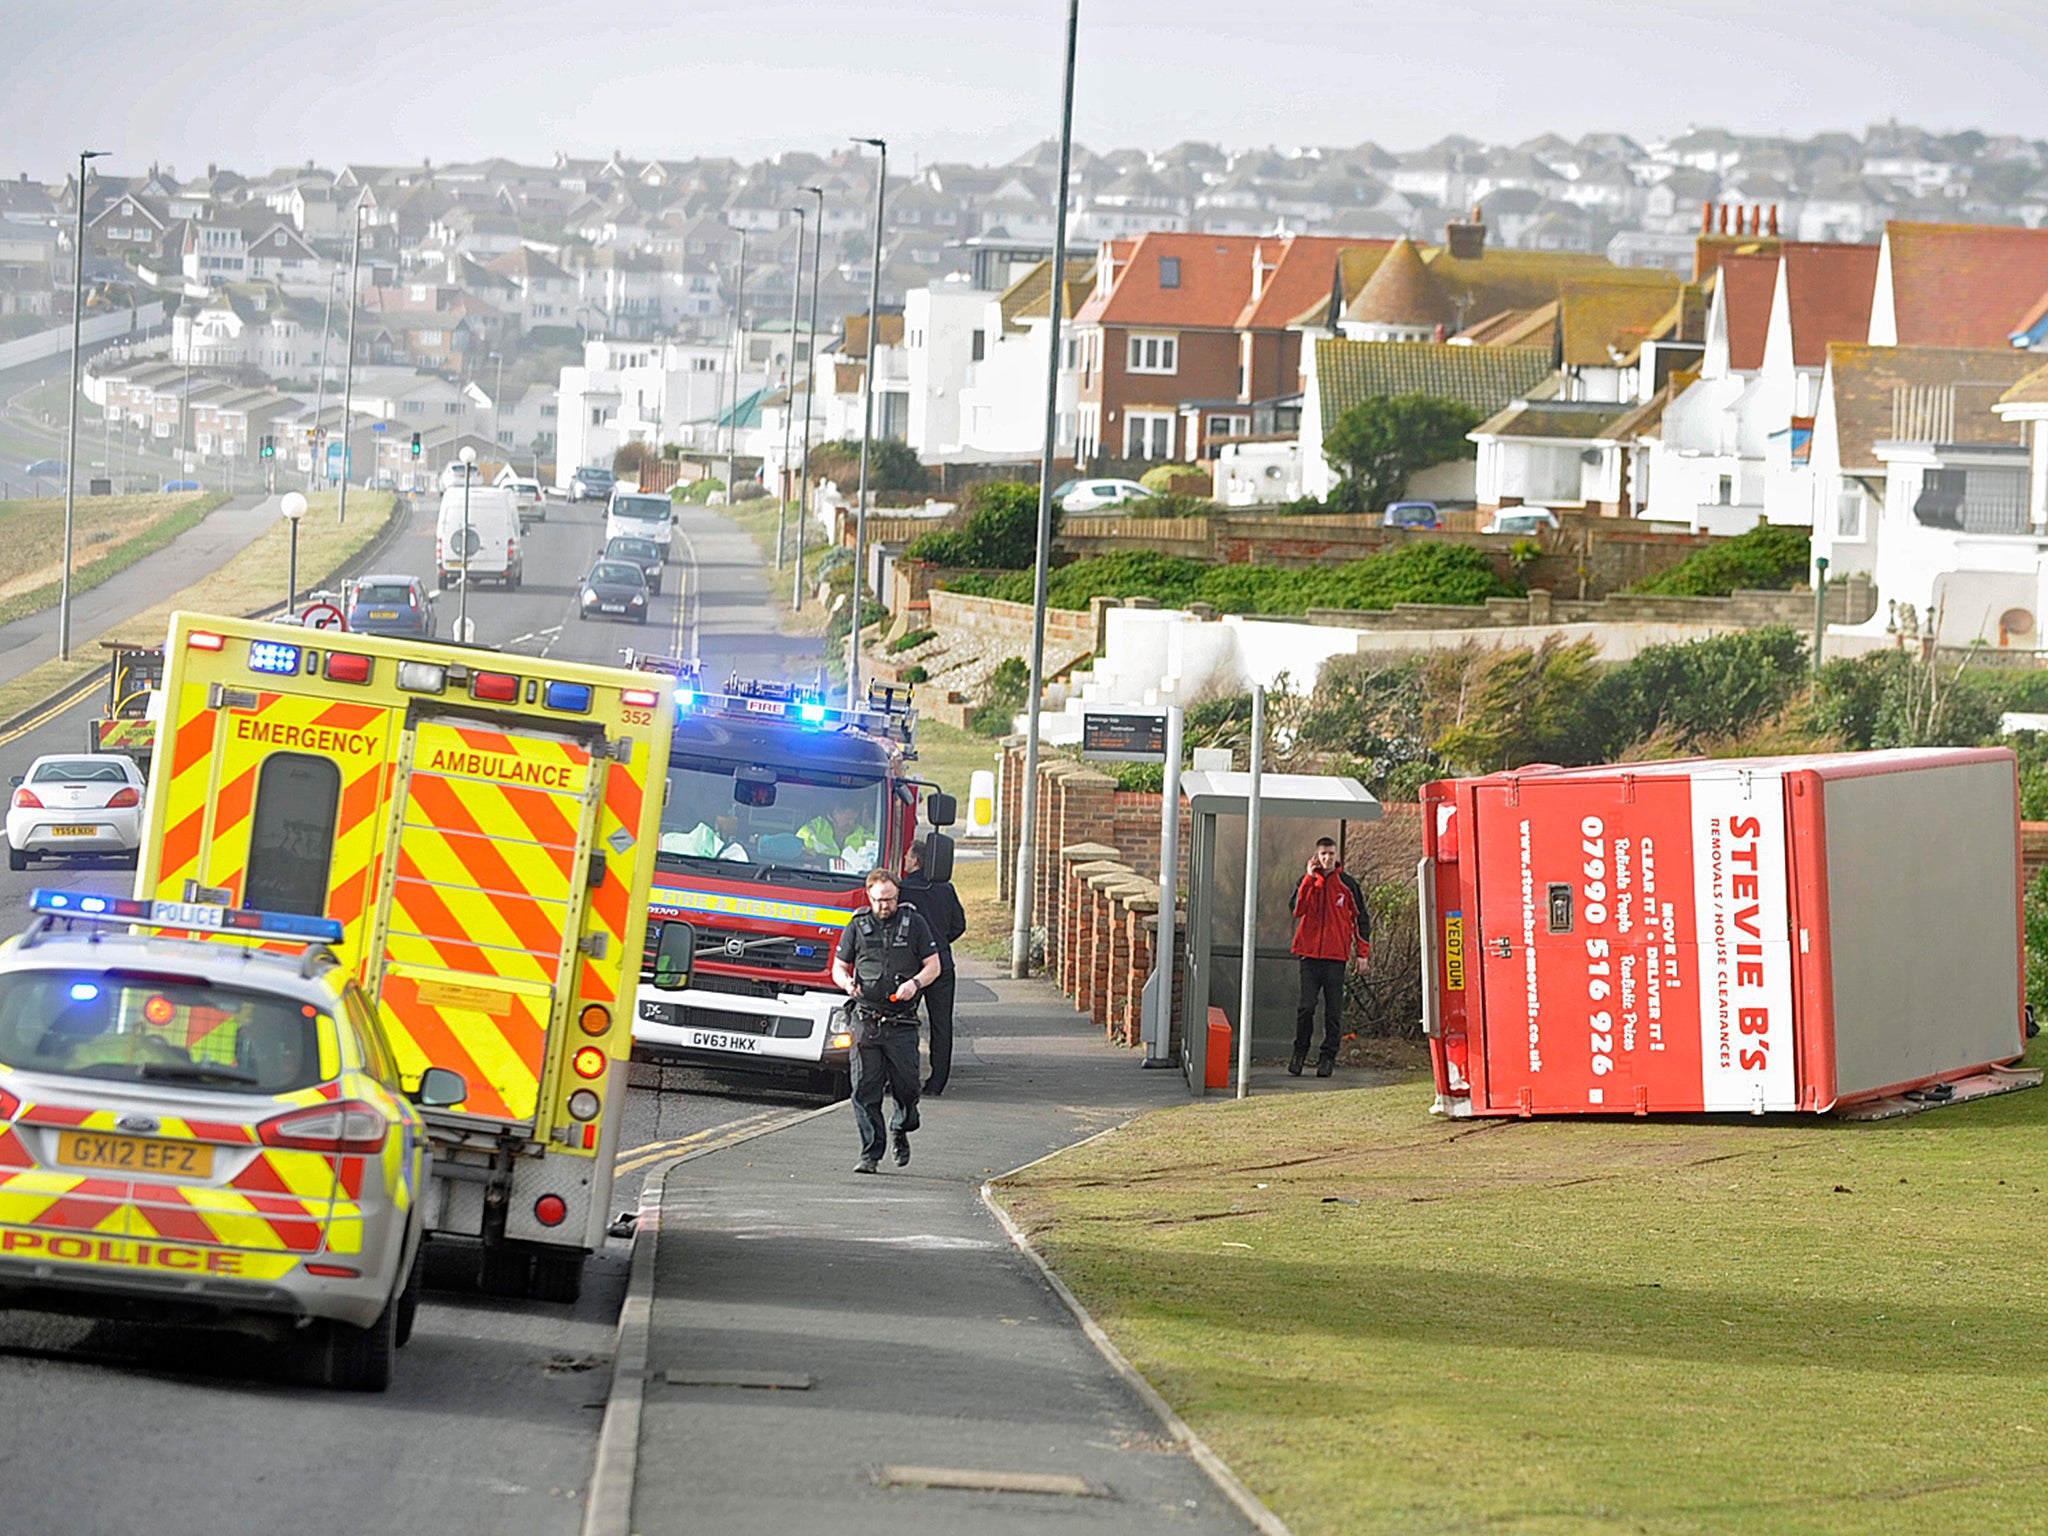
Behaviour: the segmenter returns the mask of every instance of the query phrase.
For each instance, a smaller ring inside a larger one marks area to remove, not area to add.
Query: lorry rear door
[[[379,998],[399,1070],[409,1086],[429,1063],[461,1071],[470,1087],[460,1115],[532,1130],[541,1114],[550,1030],[559,1026],[558,1005],[573,989],[605,778],[592,750],[601,740],[546,728],[523,728],[460,718],[421,716],[412,721],[400,755],[377,929],[370,944],[367,990]]]
[[[1795,1109],[1782,781],[1773,775],[1699,770],[1689,773],[1533,776],[1482,781],[1474,791],[1478,969],[1482,990],[1483,1073],[1474,1070],[1474,1089],[1495,1112],[1594,1113]]]

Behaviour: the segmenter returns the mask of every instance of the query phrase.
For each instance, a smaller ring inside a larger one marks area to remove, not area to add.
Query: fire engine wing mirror
[[[927,795],[925,803],[927,819],[933,827],[949,827],[957,821],[957,801],[954,796],[943,792],[935,791]]]
[[[775,805],[777,779],[774,769],[753,765],[737,767],[734,773],[733,799],[739,805],[756,808],[769,807]]]
[[[693,966],[696,937],[693,925],[679,921],[665,921],[659,924],[653,979],[653,985],[664,990],[681,990],[687,986]]]
[[[425,1108],[447,1108],[461,1104],[467,1097],[466,1078],[457,1071],[439,1067],[427,1067],[423,1072],[418,1086],[410,1096],[414,1102]]]
[[[954,857],[954,841],[942,832],[931,832],[922,840],[921,855],[921,868],[925,879],[934,883],[950,881],[953,873]]]

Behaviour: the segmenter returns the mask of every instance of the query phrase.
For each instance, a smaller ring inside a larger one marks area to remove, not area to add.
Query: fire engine
[[[377,1006],[401,1082],[412,1092],[430,1066],[461,1072],[468,1090],[460,1105],[424,1111],[434,1155],[425,1215],[428,1232],[480,1240],[483,1287],[550,1300],[574,1300],[587,1253],[603,1243],[625,1092],[633,991],[639,975],[674,702],[642,672],[451,645],[174,614],[167,642],[157,768],[148,797],[137,896],[332,918],[342,925],[335,951]]]
[[[920,803],[931,828],[920,847],[924,870],[934,879],[950,879],[953,849],[942,829],[956,819],[955,798],[914,777],[916,718],[908,688],[877,682],[855,707],[828,705],[819,689],[734,678],[721,689],[707,688],[695,663],[628,653],[628,664],[667,679],[676,724],[649,908],[651,923],[694,927],[694,964],[684,986],[667,977],[641,984],[633,1029],[635,1059],[805,1078],[810,1088],[842,1097],[848,1088],[850,1041],[845,995],[831,982],[832,955],[846,923],[865,906],[864,875],[873,867],[899,868],[918,831]]]
[[[101,642],[110,655],[107,698],[104,713],[88,723],[88,751],[100,753],[116,753],[131,757],[148,774],[157,726],[149,709],[161,682],[164,654],[162,646],[141,647],[111,642]]]

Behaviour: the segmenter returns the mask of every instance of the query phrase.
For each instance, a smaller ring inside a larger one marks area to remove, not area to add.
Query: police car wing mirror
[[[932,832],[923,839],[920,852],[921,868],[926,880],[935,883],[950,881],[953,873],[954,857],[954,841],[944,833]]]
[[[411,1096],[414,1102],[425,1108],[448,1108],[461,1104],[467,1097],[466,1078],[457,1071],[439,1067],[428,1067],[423,1071],[419,1084]]]
[[[957,801],[955,797],[944,792],[934,791],[927,795],[925,802],[927,819],[933,827],[945,827],[953,825],[957,819]]]
[[[665,990],[680,990],[687,986],[693,966],[696,937],[693,925],[678,921],[664,921],[659,925],[652,985]]]

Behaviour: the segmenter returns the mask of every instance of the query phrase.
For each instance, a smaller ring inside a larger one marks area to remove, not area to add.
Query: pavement
[[[944,1097],[924,1100],[910,1167],[861,1177],[850,1105],[841,1105],[763,1136],[673,1165],[661,1185],[629,1521],[617,1528],[648,1536],[687,1531],[891,1533],[912,1529],[1240,1532],[1256,1529],[1103,1352],[979,1197],[983,1182],[1151,1110],[1189,1102],[1178,1072],[1140,1070],[1137,1053],[1113,1046],[1043,980],[1013,982],[985,962],[962,962],[955,1069]],[[1022,1490],[1046,1476],[1075,1481],[1066,1492]],[[621,1386],[626,1382],[633,1341],[622,1335]],[[947,1469],[893,1480],[886,1468]]]
[[[89,590],[73,594],[71,635],[74,652],[95,646],[99,637],[155,604],[219,569],[279,519],[280,497],[253,495],[235,496],[158,551]],[[0,627],[0,684],[10,682],[57,655],[58,608],[54,605]]]

